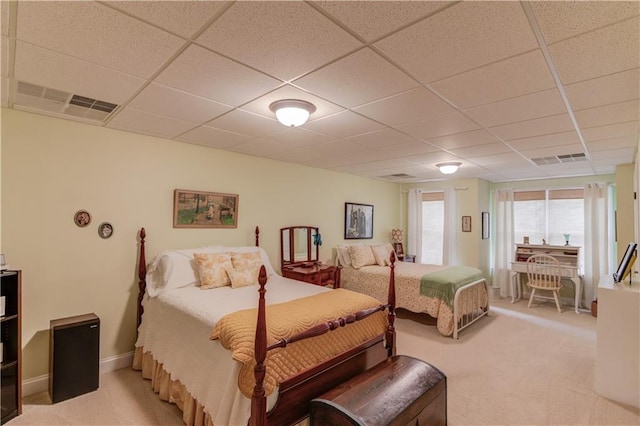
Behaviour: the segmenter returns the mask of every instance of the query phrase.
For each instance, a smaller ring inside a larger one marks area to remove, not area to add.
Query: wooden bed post
[[[255,338],[255,345],[254,350],[255,354],[256,364],[254,371],[255,385],[252,397],[251,406],[251,416],[248,422],[250,426],[267,426],[266,405],[266,395],[263,383],[265,376],[266,369],[265,362],[267,350],[266,318],[265,313],[265,295],[266,291],[265,286],[267,279],[266,270],[263,264],[260,269],[258,281],[260,286],[259,291],[258,315]],[[258,229],[256,226],[256,240],[257,242]]]
[[[395,265],[396,257],[393,250],[390,255],[390,274],[388,294],[388,327],[385,336],[386,341],[385,345],[389,357],[394,356],[396,352],[395,332],[394,323],[396,315],[395,312],[396,297],[395,288]]]
[[[138,283],[139,291],[137,301],[137,319],[136,330],[138,329],[141,323],[141,320],[144,309],[142,306],[142,301],[144,294],[146,290],[146,268],[145,245],[145,241],[146,233],[144,227],[139,231],[140,239],[140,249],[138,263]]]
[[[258,247],[259,245],[259,228],[260,227],[256,226],[255,231],[255,246]]]

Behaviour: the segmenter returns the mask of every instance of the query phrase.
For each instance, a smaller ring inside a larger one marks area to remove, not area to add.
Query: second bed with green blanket
[[[395,262],[396,307],[419,313],[426,313],[436,318],[438,331],[445,336],[451,336],[457,339],[460,331],[489,313],[489,301],[487,283],[480,269],[462,266],[449,266],[418,264],[403,262]],[[386,291],[388,287],[390,272],[389,266],[369,265],[357,269],[350,265],[341,268],[341,287],[373,296],[379,300],[386,300]]]

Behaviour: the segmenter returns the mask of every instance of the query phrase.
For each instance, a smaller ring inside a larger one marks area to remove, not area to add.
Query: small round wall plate
[[[113,227],[110,223],[106,222],[104,222],[99,225],[98,229],[98,233],[101,238],[106,239],[111,237],[113,233]]]
[[[78,210],[74,215],[74,222],[77,226],[82,228],[85,227],[90,224],[91,220],[91,216],[89,212],[85,210]]]

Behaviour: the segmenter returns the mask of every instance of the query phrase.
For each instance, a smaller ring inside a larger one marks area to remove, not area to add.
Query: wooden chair
[[[537,254],[529,257],[527,261],[527,274],[528,280],[527,284],[531,291],[528,307],[530,308],[537,289],[538,290],[546,290],[552,292],[559,313],[562,313],[559,300],[559,291],[562,287],[561,278],[561,270],[559,261],[552,256],[544,254]]]

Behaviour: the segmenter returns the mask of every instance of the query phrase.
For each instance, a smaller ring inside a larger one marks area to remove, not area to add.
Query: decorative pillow
[[[257,274],[251,269],[236,269],[230,264],[225,264],[224,268],[226,271],[230,278],[232,288],[237,288],[257,284],[259,269]]]
[[[376,260],[373,252],[370,245],[352,245],[348,247],[349,255],[351,260],[351,264],[354,268],[358,269],[363,266],[372,265],[376,265]]]
[[[390,264],[389,260],[390,252],[385,244],[378,244],[376,245],[372,245],[371,248],[373,252],[376,262],[380,266],[384,266]]]
[[[345,266],[351,266],[351,259],[349,253],[349,247],[355,245],[364,245],[361,243],[356,243],[352,244],[341,244],[337,246],[337,258],[340,265]]]
[[[258,277],[260,268],[262,265],[262,260],[261,256],[259,252],[231,252],[231,259],[234,270],[242,272],[246,271],[250,271],[251,274],[253,274],[253,284],[257,284]],[[232,287],[234,287],[232,280]]]
[[[198,266],[200,281],[200,285],[201,289],[207,289],[221,287],[231,285],[231,282],[225,268],[225,264],[232,268],[231,257],[230,253],[194,253],[194,258]]]

